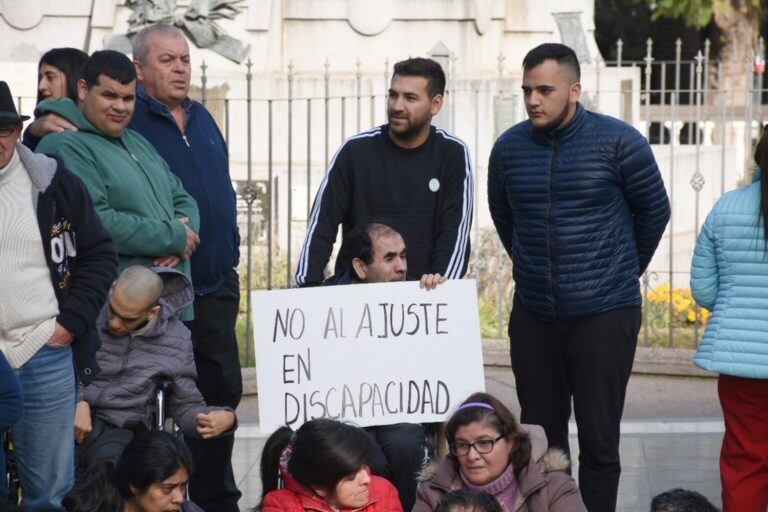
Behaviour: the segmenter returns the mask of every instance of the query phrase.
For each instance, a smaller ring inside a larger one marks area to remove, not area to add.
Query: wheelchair
[[[179,435],[179,431],[170,414],[170,407],[169,403],[171,394],[174,386],[173,381],[169,379],[163,379],[158,382],[155,394],[156,403],[155,404],[154,420],[152,425],[152,429],[168,432],[175,435]]]
[[[3,452],[5,464],[5,473],[3,482],[3,486],[7,494],[4,494],[0,500],[0,512],[20,510],[21,498],[21,484],[18,472],[18,465],[13,443],[11,429],[7,428],[2,434],[2,438]]]

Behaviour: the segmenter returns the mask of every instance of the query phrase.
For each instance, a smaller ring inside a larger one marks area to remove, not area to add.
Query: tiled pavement
[[[647,512],[652,496],[677,486],[698,491],[708,497],[716,506],[720,506],[720,486],[718,468],[718,455],[722,439],[721,418],[717,401],[715,381],[711,379],[686,379],[633,376],[629,385],[622,432],[621,455],[623,468],[619,492],[619,512]],[[255,427],[258,422],[255,398],[248,398],[238,410],[241,426],[235,445],[233,462],[236,479],[243,495],[240,505],[243,511],[248,510],[256,504],[260,495],[259,472],[259,459],[264,440]],[[486,368],[486,389],[497,396],[517,414],[519,410],[514,391],[514,382],[509,370]],[[577,437],[571,436],[573,461],[578,461]],[[574,477],[578,471],[578,463],[574,462]]]

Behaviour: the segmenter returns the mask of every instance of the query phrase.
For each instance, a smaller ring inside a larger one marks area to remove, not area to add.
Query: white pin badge
[[[436,192],[438,191],[440,187],[440,183],[438,179],[436,178],[432,178],[429,182],[429,188],[432,192]]]

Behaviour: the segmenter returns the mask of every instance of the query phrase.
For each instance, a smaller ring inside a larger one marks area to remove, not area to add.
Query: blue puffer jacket
[[[691,272],[691,287],[694,298],[700,305],[712,312],[700,346],[694,358],[695,364],[703,369],[734,376],[750,378],[768,378],[768,254],[760,211],[760,181],[757,177],[750,186],[727,193],[716,203],[703,226],[695,247]]]
[[[639,278],[648,265],[670,217],[670,205],[657,165],[647,141],[632,127],[614,118],[590,112],[578,105],[576,113],[567,126],[547,134],[535,132],[527,120],[508,129],[494,145],[489,162],[488,193],[490,211],[499,236],[512,260],[517,300],[544,321],[566,320],[641,304]]]

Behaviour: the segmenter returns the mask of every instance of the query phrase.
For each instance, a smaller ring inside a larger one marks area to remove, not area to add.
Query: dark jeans
[[[540,320],[515,300],[510,318],[509,329],[512,367],[515,376],[522,423],[542,425],[550,444],[569,453],[568,430],[572,398],[578,430],[579,453],[579,484],[584,503],[590,512],[615,511],[619,480],[621,471],[619,451],[620,427],[626,388],[631,371],[641,319],[640,307],[612,311],[567,321],[551,323]]]
[[[242,378],[235,329],[240,295],[237,271],[231,270],[220,288],[214,292],[195,296],[194,305],[195,320],[185,323],[191,331],[198,377],[196,383],[207,405],[226,406],[236,409],[240,401],[242,393]],[[231,462],[235,436],[229,435],[209,440],[184,438],[192,453],[195,465],[189,486],[191,499],[204,510],[223,512],[240,512],[237,503],[241,495],[236,485]]]
[[[136,435],[147,430],[141,425],[133,429],[125,428],[119,428],[93,416],[92,423],[93,427],[89,436],[85,438],[83,443],[75,446],[76,466],[78,474],[82,474],[96,463],[102,460],[111,460],[117,463],[125,448]]]
[[[428,461],[428,455],[425,429],[421,424],[401,423],[400,424],[371,427],[365,429],[374,442],[375,450],[375,458],[371,466],[372,473],[387,479],[397,488],[403,511],[410,511],[413,507],[416,495],[417,479],[419,473]]]

